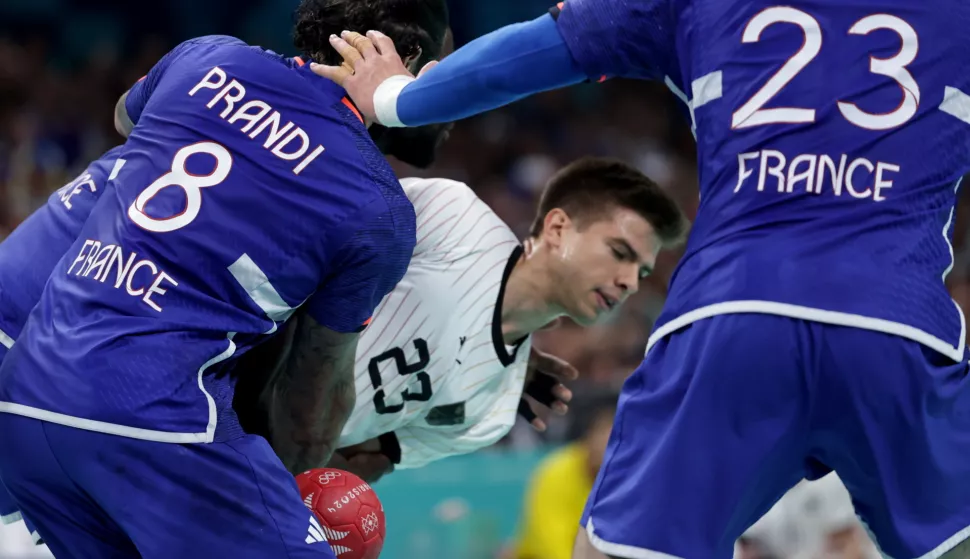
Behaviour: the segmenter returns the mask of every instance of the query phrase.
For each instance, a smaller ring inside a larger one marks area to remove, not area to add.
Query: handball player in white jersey
[[[494,444],[511,429],[518,413],[534,418],[521,402],[530,366],[531,334],[564,316],[582,325],[590,325],[606,316],[638,290],[639,281],[651,273],[660,249],[679,243],[686,231],[688,222],[671,197],[637,169],[614,159],[584,158],[562,169],[547,184],[528,238],[523,241],[465,184],[447,179],[403,179],[402,184],[417,213],[417,244],[404,279],[382,300],[358,345],[356,365],[357,404],[341,435],[336,465],[373,480],[392,468],[416,468],[446,456],[470,452]],[[562,410],[561,389],[552,377],[540,375],[533,387],[543,403]],[[236,407],[249,430],[261,431],[265,421],[256,419],[237,394]],[[285,367],[279,367],[269,391],[286,382]],[[253,395],[252,385],[237,393]],[[310,351],[295,345],[289,352]],[[258,377],[247,373],[241,379]]]

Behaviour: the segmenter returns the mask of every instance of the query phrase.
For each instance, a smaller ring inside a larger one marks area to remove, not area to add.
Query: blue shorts
[[[22,518],[21,512],[12,498],[0,479],[0,523],[7,525],[19,522]]]
[[[335,559],[327,542],[307,536],[320,533],[311,527],[312,513],[304,506],[295,482],[262,437],[246,436],[223,443],[181,445],[150,442],[82,430],[0,412],[0,476],[20,508],[57,558],[115,558],[178,559],[223,557],[244,558]]]
[[[967,362],[957,363],[913,341],[876,332],[761,314],[729,314],[701,320],[670,334],[651,347],[643,363],[624,385],[605,459],[581,520],[596,549],[621,558],[663,557],[694,559],[730,559],[735,540],[801,478],[815,479],[835,469],[852,495],[858,513],[885,554],[898,559],[928,556],[937,557],[970,536],[970,380]]]
[[[22,520],[22,515],[18,507],[12,498],[0,479],[0,524],[8,525]],[[0,344],[0,364],[8,351],[4,345]],[[0,448],[0,454],[4,451]]]

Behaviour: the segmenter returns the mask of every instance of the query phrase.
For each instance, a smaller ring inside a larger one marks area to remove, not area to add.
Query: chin
[[[600,317],[596,312],[581,311],[579,312],[570,313],[570,317],[574,322],[580,326],[585,327],[591,326],[595,324],[599,321]]]

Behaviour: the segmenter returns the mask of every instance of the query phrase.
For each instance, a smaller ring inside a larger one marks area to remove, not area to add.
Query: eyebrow
[[[631,258],[635,261],[640,262],[640,256],[637,252],[625,239],[619,238],[614,238],[613,242],[619,245],[623,250],[627,251]],[[641,275],[650,275],[653,271],[653,267],[645,264],[640,266]]]

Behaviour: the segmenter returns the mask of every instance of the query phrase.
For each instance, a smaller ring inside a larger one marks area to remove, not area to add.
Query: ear
[[[543,230],[541,235],[544,242],[554,247],[562,245],[564,233],[574,225],[569,216],[561,208],[554,208],[547,213],[543,221]]]
[[[416,52],[406,57],[403,61],[405,66],[411,74],[415,74],[421,69],[418,66],[418,62],[420,59],[422,54],[422,50],[420,46],[416,48]]]

